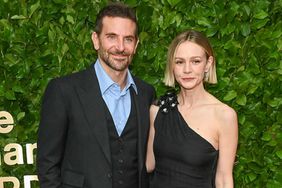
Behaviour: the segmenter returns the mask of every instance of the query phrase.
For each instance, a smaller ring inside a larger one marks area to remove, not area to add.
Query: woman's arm
[[[155,133],[154,123],[159,107],[154,105],[151,105],[150,110],[150,127],[148,141],[147,149],[146,164],[147,172],[149,172],[149,173],[153,171],[155,167],[155,159],[153,149],[153,145]]]
[[[218,133],[219,139],[219,156],[216,174],[216,188],[232,188],[234,187],[233,182],[233,168],[236,154],[238,139],[238,129],[237,114],[232,108],[225,106],[221,111],[219,115],[219,129]]]

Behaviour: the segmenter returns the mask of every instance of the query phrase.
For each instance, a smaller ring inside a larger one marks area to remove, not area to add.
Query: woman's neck
[[[181,88],[180,92],[178,96],[178,101],[180,106],[184,106],[188,108],[191,108],[198,105],[202,104],[206,102],[208,96],[208,92],[203,88],[205,87],[200,87],[190,90]]]

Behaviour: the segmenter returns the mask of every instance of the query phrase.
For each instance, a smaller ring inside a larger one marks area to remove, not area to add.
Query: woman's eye
[[[175,64],[182,64],[184,62],[182,61],[175,61]]]
[[[194,64],[198,64],[202,61],[198,60],[195,60],[191,62]]]

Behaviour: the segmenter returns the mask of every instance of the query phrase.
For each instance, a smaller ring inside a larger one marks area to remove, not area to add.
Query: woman
[[[150,188],[233,188],[233,177],[232,172],[236,153],[238,134],[237,116],[235,111],[231,108],[217,99],[205,90],[204,86],[204,82],[211,83],[217,83],[214,53],[208,39],[199,32],[193,30],[189,30],[178,35],[171,43],[168,53],[168,62],[166,68],[164,81],[167,86],[175,87],[175,82],[179,85],[180,89],[179,94],[169,93],[159,99],[159,106],[151,105],[150,114],[151,121],[146,164],[148,173],[154,171],[151,183]]]

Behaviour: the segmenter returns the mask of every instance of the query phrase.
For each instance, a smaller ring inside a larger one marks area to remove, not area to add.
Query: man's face
[[[126,18],[116,17],[104,17],[102,23],[102,30],[99,36],[95,31],[92,35],[92,40],[95,48],[98,52],[98,56],[101,63],[102,64],[106,65],[106,67],[116,71],[125,71],[128,67],[132,60],[139,40],[135,37],[136,25],[132,20]]]

